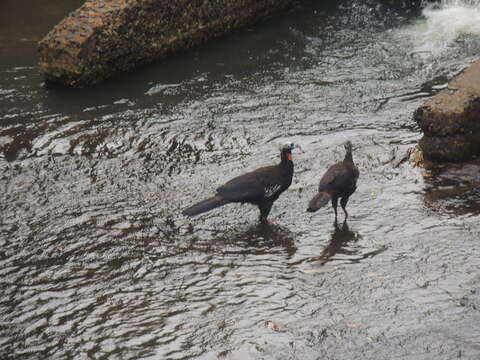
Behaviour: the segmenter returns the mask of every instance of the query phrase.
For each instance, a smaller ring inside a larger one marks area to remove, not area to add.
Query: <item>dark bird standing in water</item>
[[[186,216],[194,216],[224,205],[230,203],[250,203],[259,207],[260,213],[260,222],[266,222],[270,211],[275,200],[291,185],[294,168],[292,158],[292,153],[293,148],[298,147],[293,144],[286,144],[281,149],[281,162],[277,165],[263,167],[234,178],[217,189],[216,195],[208,199],[202,201],[184,210],[182,214]]]
[[[337,208],[338,200],[340,197],[340,203],[345,215],[345,220],[349,217],[346,208],[349,198],[355,191],[357,182],[359,175],[359,171],[353,161],[352,154],[352,145],[350,141],[348,141],[344,144],[346,152],[344,160],[331,166],[323,176],[320,181],[318,193],[315,197],[310,200],[307,210],[309,212],[314,212],[324,206],[325,206],[330,200],[335,213],[335,220],[337,217]]]

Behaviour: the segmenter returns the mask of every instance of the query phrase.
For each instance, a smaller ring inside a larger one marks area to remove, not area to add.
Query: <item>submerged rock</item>
[[[425,102],[415,113],[414,118],[425,134],[419,144],[426,159],[436,161],[447,161],[460,162],[480,154],[480,59],[465,70],[449,83],[447,87]]]
[[[201,42],[224,34],[236,28],[255,22],[289,6],[295,0],[172,0],[168,1],[158,0],[87,0],[85,4],[65,18],[46,35],[39,43],[40,69],[48,80],[70,85],[84,85],[96,83],[114,75],[154,61],[170,53],[189,48]]]

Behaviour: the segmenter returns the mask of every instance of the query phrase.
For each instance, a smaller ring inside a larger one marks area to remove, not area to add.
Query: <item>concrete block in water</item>
[[[473,64],[450,82],[447,87],[425,102],[415,113],[414,118],[424,132],[424,136],[419,144],[426,159],[437,161],[453,161],[458,162],[466,160],[480,153],[480,60]]]
[[[95,83],[117,74],[154,61],[170,53],[189,48],[206,40],[222,35],[242,26],[255,22],[289,6],[295,0],[107,0],[87,0],[85,4],[65,18],[39,42],[40,70],[48,80],[70,85],[86,85]]]

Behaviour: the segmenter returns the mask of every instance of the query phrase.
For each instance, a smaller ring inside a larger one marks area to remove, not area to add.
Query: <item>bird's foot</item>
[[[269,220],[265,218],[260,218],[260,225],[271,226],[277,226],[278,224],[274,221]]]

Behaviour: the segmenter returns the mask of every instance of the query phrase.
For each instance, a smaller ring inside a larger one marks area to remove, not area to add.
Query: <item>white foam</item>
[[[438,4],[429,4],[422,10],[423,18],[412,25],[400,31],[400,35],[409,37],[413,44],[413,52],[425,56],[436,56],[444,52],[456,42],[460,35],[480,35],[480,0],[475,1],[471,0],[443,0]]]

